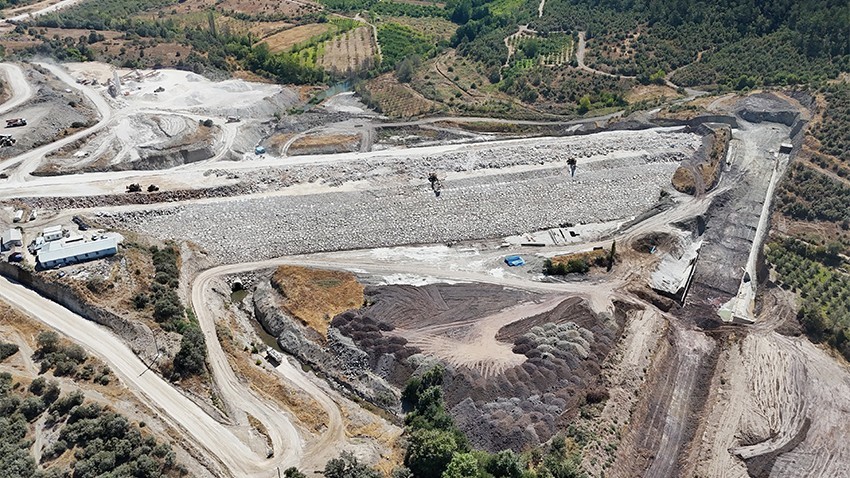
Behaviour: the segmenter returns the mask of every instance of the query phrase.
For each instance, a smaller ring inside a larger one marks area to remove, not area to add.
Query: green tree
[[[380,473],[359,462],[353,454],[349,452],[344,452],[337,458],[331,459],[326,465],[324,469],[324,474],[325,478],[382,478]]]
[[[497,478],[521,478],[523,473],[523,466],[518,456],[512,450],[503,450],[491,456],[485,466],[485,470]]]
[[[59,337],[57,333],[52,331],[45,331],[38,334],[37,341],[38,348],[36,352],[41,355],[49,354],[57,351],[59,342]]]
[[[455,453],[445,470],[440,477],[445,478],[474,478],[478,476],[478,462],[473,454],[469,453]]]
[[[580,99],[579,104],[578,112],[579,114],[583,114],[587,113],[590,109],[592,105],[591,106],[591,101],[590,96],[586,95]]]
[[[409,83],[412,79],[421,61],[420,57],[417,55],[411,55],[400,62],[396,68],[396,76],[399,81],[403,83]]]
[[[405,464],[417,478],[436,478],[441,476],[459,448],[454,432],[438,429],[416,430],[410,434],[408,449],[405,458]]]
[[[182,377],[201,374],[205,370],[206,350],[205,340],[202,331],[198,328],[194,326],[187,328],[184,332],[181,342],[180,348],[174,359],[174,365],[175,371]]]
[[[19,348],[16,344],[0,342],[0,361],[5,359],[13,355],[18,352]]]
[[[28,389],[31,393],[35,395],[40,396],[44,393],[47,383],[46,379],[43,377],[38,377],[32,381]]]
[[[306,475],[299,470],[295,467],[290,467],[283,472],[283,476],[286,478],[307,478]]]

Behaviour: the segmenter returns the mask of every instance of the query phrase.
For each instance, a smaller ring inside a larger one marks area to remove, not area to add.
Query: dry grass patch
[[[283,307],[290,314],[326,337],[329,323],[333,317],[348,310],[360,308],[364,301],[364,288],[351,273],[340,271],[331,271],[295,266],[280,266],[272,277],[272,284],[284,297]]]
[[[325,33],[333,26],[330,22],[320,24],[310,24],[298,26],[293,28],[276,33],[261,40],[262,42],[267,44],[271,52],[279,52],[286,51],[294,46],[311,38]]]
[[[672,178],[672,185],[677,191],[689,194],[696,194],[696,178],[692,170],[684,166],[680,166],[675,172]]]
[[[304,0],[291,1],[287,0],[224,0],[216,2],[218,7],[225,11],[233,11],[257,16],[260,18],[267,15],[281,15],[298,16],[302,14],[321,9],[320,5]]]
[[[360,144],[360,135],[308,135],[296,140],[291,144],[288,152],[291,154],[324,154],[339,153],[357,151]]]
[[[266,427],[263,423],[251,414],[247,414],[247,418],[250,425],[260,434],[264,437],[266,443],[269,448],[273,448],[273,443]]]
[[[283,149],[287,142],[295,136],[295,133],[276,133],[265,141],[265,146],[267,150],[273,154],[282,155],[283,153]]]
[[[390,476],[393,470],[403,464],[404,454],[404,450],[400,442],[400,428],[396,431],[380,424],[376,422],[371,422],[364,425],[346,427],[346,433],[351,438],[369,438],[374,440],[390,453],[382,454],[379,461],[374,465],[377,470],[383,473],[384,476]]]
[[[660,99],[675,98],[680,96],[675,89],[668,86],[656,85],[638,85],[627,92],[625,98],[628,103],[635,103],[643,101],[651,101]]]
[[[258,38],[264,38],[291,28],[297,26],[291,22],[281,21],[279,22],[272,22],[254,23],[250,26],[249,31],[251,34]]]
[[[45,326],[19,312],[8,304],[0,300],[0,321],[5,325],[7,324],[22,335],[21,336],[32,349],[37,348],[36,339],[37,335],[41,332],[47,330]]]

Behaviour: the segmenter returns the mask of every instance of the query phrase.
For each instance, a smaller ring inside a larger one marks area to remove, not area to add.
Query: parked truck
[[[14,212],[13,221],[13,222],[17,223],[22,221],[24,212],[22,209],[19,209]]]
[[[6,128],[23,126],[27,125],[27,123],[26,119],[22,118],[14,118],[12,119],[7,119],[6,122]]]

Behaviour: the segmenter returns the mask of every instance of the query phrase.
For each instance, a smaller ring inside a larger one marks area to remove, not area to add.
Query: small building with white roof
[[[22,234],[20,230],[15,228],[11,228],[3,232],[2,237],[2,246],[3,250],[8,250],[14,247],[22,246],[23,243],[22,238]]]
[[[56,241],[62,239],[64,235],[63,227],[60,225],[57,225],[44,228],[43,233],[44,241],[47,242]]]
[[[88,242],[78,241],[73,242],[61,241],[52,241],[45,244],[38,253],[37,259],[40,266],[46,269],[63,266],[100,258],[116,254],[117,252],[118,238],[111,236]]]

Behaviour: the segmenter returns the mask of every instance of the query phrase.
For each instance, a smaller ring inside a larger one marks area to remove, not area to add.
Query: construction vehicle
[[[241,118],[237,116],[228,116],[226,119],[226,123],[231,123],[240,122],[241,120]]]
[[[431,187],[434,192],[436,197],[439,197],[441,193],[442,185],[441,181],[440,181],[435,172],[430,172],[428,179],[431,185]]]
[[[16,140],[10,135],[0,135],[0,147],[13,146],[16,142]]]
[[[159,187],[155,185],[152,184],[148,186],[147,190],[150,194],[150,192],[155,192],[159,191]]]
[[[141,192],[142,189],[140,184],[136,183],[132,183],[126,187],[126,192],[131,193]]]
[[[13,221],[13,222],[17,223],[22,221],[24,212],[22,209],[19,209],[14,212]]]
[[[566,161],[569,167],[571,177],[574,177],[575,175],[577,164],[577,160],[574,158],[570,158]]]
[[[78,227],[80,231],[85,231],[89,229],[90,227],[81,217],[77,216],[72,216],[72,220]]]
[[[27,123],[26,119],[22,118],[14,118],[12,119],[7,119],[6,122],[6,128],[23,126],[27,125]]]

